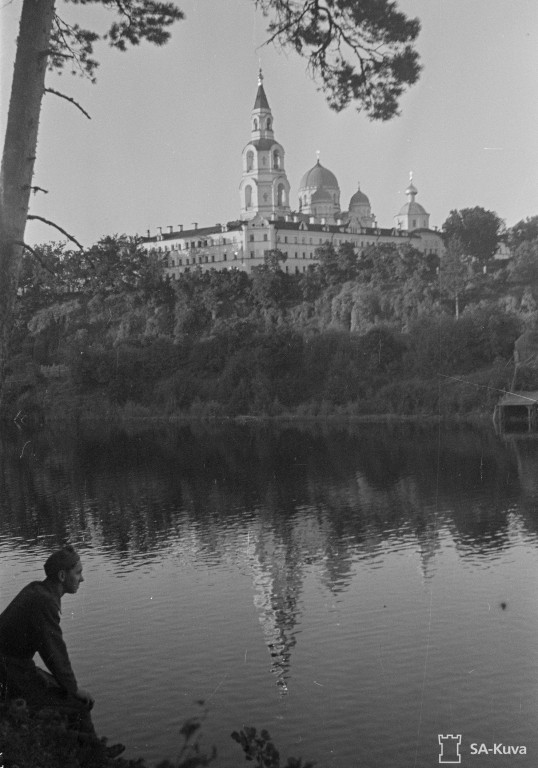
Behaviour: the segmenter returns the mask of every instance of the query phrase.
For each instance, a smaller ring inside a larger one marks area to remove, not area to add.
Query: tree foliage
[[[460,300],[470,278],[470,262],[468,257],[466,256],[464,247],[459,237],[455,236],[450,236],[446,245],[446,250],[440,262],[439,271],[439,289],[442,297],[450,300],[453,304],[455,317],[458,318],[460,311]]]
[[[517,283],[527,286],[538,286],[538,238],[531,240],[522,240],[515,250],[508,269],[511,281]]]
[[[376,120],[387,120],[398,114],[398,101],[406,87],[417,82],[420,70],[418,54],[412,46],[420,30],[419,20],[407,18],[392,0],[267,0],[255,0],[256,4],[271,18],[268,29],[270,39],[292,48],[307,60],[311,73],[320,79],[330,106],[338,112],[354,102],[359,111],[364,110],[369,117]]]
[[[538,239],[538,215],[521,220],[511,227],[507,232],[508,243],[511,249],[515,250],[523,243]]]
[[[532,277],[535,243],[523,243],[511,269],[485,275],[459,271],[467,262],[457,241],[452,241],[455,264],[422,254],[407,246],[372,245],[359,254],[346,247],[323,250],[327,260],[300,274],[288,274],[281,267],[277,251],[269,255],[267,264],[249,274],[239,269],[222,271],[194,269],[171,281],[154,272],[150,256],[127,238],[105,238],[84,253],[53,244],[37,248],[25,259],[18,308],[9,404],[13,413],[38,409],[43,397],[35,395],[46,382],[52,368],[58,384],[48,383],[48,402],[61,402],[64,390],[67,408],[76,409],[78,401],[105,409],[141,409],[145,413],[217,416],[341,413],[431,413],[439,404],[437,385],[439,374],[451,382],[493,366],[495,387],[509,374],[513,345],[523,327],[531,327],[536,310]],[[471,398],[458,390],[452,406],[460,413],[481,403],[478,395]],[[455,291],[463,297],[459,320],[452,315]],[[133,269],[124,271],[121,260],[129,255]]]
[[[483,267],[494,256],[499,243],[499,239],[504,227],[504,223],[495,212],[477,206],[458,210],[452,210],[442,227],[448,238],[458,238],[464,250],[465,255],[475,260]]]

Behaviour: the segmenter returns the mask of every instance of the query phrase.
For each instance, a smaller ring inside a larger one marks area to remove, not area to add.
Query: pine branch
[[[14,241],[14,244],[22,246],[25,250],[29,251],[36,260],[38,261],[42,268],[49,272],[52,275],[56,277],[56,273],[44,262],[36,251],[29,245],[22,241]]]
[[[42,193],[48,194],[48,190],[45,189],[39,186],[25,185],[21,188],[25,189],[29,189],[35,194],[39,191],[44,192]]]
[[[36,215],[28,215],[27,218],[29,220],[38,220],[58,230],[63,234],[70,240],[75,243],[80,250],[84,250],[83,246],[72,236],[66,231],[58,225],[53,222],[46,219],[40,216]]]
[[[45,93],[51,93],[60,97],[68,101],[73,104],[89,119],[91,119],[91,117],[73,98],[66,95],[54,89],[50,88],[45,88]]]

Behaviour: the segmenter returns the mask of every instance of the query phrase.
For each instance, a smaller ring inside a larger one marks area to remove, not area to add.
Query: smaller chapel
[[[418,193],[411,176],[406,192],[408,201],[394,218],[393,227],[379,228],[368,197],[359,187],[350,199],[347,210],[342,210],[340,189],[336,176],[318,161],[303,176],[299,185],[296,211],[290,208],[290,185],[286,174],[284,147],[275,139],[273,117],[264,88],[262,73],[260,69],[256,96],[250,119],[250,137],[242,152],[242,177],[239,185],[240,203],[240,218],[227,223],[200,227],[194,223],[188,230],[181,226],[158,227],[155,236],[148,232],[143,241],[146,248],[161,253],[168,273],[175,279],[187,269],[240,269],[249,271],[262,264],[267,251],[278,249],[288,256],[282,268],[296,274],[307,271],[308,266],[316,262],[316,250],[327,242],[337,248],[344,243],[352,243],[356,251],[381,243],[407,243],[423,253],[442,255],[444,246],[441,234],[429,228],[429,214],[415,199]]]

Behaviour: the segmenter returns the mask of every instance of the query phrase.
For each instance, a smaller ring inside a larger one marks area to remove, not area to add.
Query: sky
[[[292,209],[297,207],[300,177],[319,160],[338,177],[343,210],[360,182],[380,226],[389,227],[403,204],[411,170],[419,201],[430,214],[430,226],[440,228],[452,209],[480,206],[496,212],[509,226],[524,218],[538,214],[538,2],[534,0],[399,0],[399,8],[423,24],[417,45],[423,67],[419,82],[401,98],[401,115],[386,123],[372,122],[352,107],[338,114],[332,111],[298,55],[264,45],[266,22],[250,0],[178,0],[186,18],[175,25],[170,42],[160,49],[146,43],[123,54],[98,43],[96,54],[100,62],[96,85],[76,76],[48,74],[47,84],[76,99],[92,117],[90,121],[68,102],[50,94],[43,101],[34,183],[49,191],[32,196],[30,212],[54,221],[88,247],[106,234],[156,234],[157,226],[208,226],[240,218],[239,186],[242,170],[242,150],[250,137],[250,117],[255,98],[259,65],[263,70],[265,91],[273,114],[275,139],[284,146]],[[0,129],[3,141],[21,0],[4,0],[0,8]],[[83,6],[58,1],[59,15],[104,31],[111,14],[94,4]],[[29,244],[63,240],[61,233],[41,223],[28,222],[25,238]]]

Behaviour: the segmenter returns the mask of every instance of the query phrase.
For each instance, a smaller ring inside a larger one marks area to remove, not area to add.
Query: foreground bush
[[[88,742],[80,738],[78,733],[67,728],[66,720],[59,712],[49,708],[34,712],[30,712],[22,698],[0,706],[0,765],[4,768],[149,768],[143,759],[130,760],[119,757],[111,760],[107,754],[106,740]],[[313,768],[314,764],[290,757],[285,763],[281,763],[279,753],[266,730],[257,733],[255,728],[245,726],[244,730],[232,733],[231,737],[241,745],[246,759],[258,768]],[[214,746],[207,752],[201,747],[199,739],[201,726],[206,715],[205,711],[185,721],[179,730],[182,741],[178,756],[173,762],[166,760],[159,763],[155,768],[201,768],[214,762],[218,757]]]

